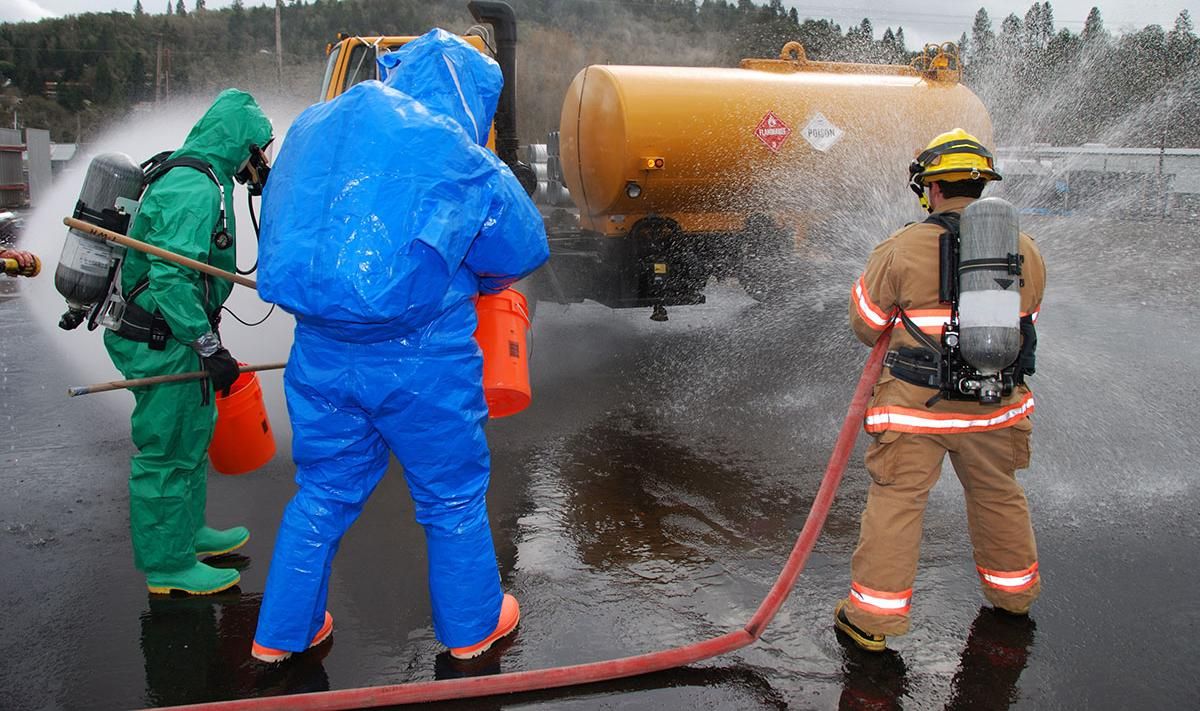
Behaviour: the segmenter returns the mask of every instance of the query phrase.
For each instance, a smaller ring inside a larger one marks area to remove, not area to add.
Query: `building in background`
[[[22,207],[27,204],[27,184],[24,171],[23,158],[25,144],[20,130],[0,128],[0,209],[8,209]]]
[[[1035,145],[1018,147],[1001,147],[997,149],[998,168],[1005,177],[997,194],[1008,195],[1028,210],[1046,213],[1072,213],[1128,218],[1160,218],[1190,220],[1200,216],[1200,149],[1121,148],[1098,144],[1075,146]]]
[[[73,143],[50,143],[50,150],[51,169],[53,177],[57,179],[60,174],[69,167],[76,157],[80,155],[79,144]]]
[[[35,206],[47,196],[53,181],[80,153],[77,144],[51,144],[49,130],[29,128],[23,130],[0,128],[0,209],[9,210]]]

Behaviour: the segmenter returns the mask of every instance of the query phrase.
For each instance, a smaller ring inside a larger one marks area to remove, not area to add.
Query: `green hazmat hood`
[[[194,125],[180,149],[173,153],[171,157],[188,156],[199,158],[210,163],[218,175],[224,180],[230,179],[249,155],[250,144],[264,146],[273,136],[272,125],[255,100],[249,93],[231,88],[221,92],[201,118]]]

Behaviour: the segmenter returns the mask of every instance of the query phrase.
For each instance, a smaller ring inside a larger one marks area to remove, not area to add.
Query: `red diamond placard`
[[[773,152],[778,152],[793,131],[772,111],[768,111],[759,123],[754,132],[757,137]]]

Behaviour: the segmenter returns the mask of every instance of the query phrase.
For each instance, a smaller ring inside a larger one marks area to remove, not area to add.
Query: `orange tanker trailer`
[[[665,318],[664,306],[700,303],[709,278],[737,276],[755,297],[770,290],[764,263],[802,239],[808,226],[821,221],[826,205],[876,197],[857,177],[869,172],[890,185],[904,186],[907,164],[936,128],[959,126],[990,144],[991,121],[981,101],[960,80],[957,50],[953,44],[927,46],[910,66],[808,61],[800,43],[789,42],[776,59],[745,59],[735,68],[592,65],[578,72],[564,97],[559,130],[543,145],[517,147],[514,103],[516,31],[511,9],[499,2],[470,2],[475,18],[494,27],[494,36],[469,38],[478,48],[496,55],[507,81],[496,119],[496,148],[530,190],[546,215],[553,256],[530,285],[541,297],[566,301],[593,300],[612,307],[653,306],[655,318]],[[363,56],[395,47],[408,38],[355,38],[342,39],[333,49],[322,96],[330,99],[356,81],[373,77],[374,61],[363,64]]]

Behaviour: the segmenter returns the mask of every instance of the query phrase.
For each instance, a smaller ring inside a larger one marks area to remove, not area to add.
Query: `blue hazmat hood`
[[[436,27],[419,38],[408,43],[396,51],[382,55],[378,60],[380,75],[384,84],[414,98],[433,113],[447,116],[455,120],[478,145],[486,145],[503,83],[502,73],[498,64],[459,37]]]

